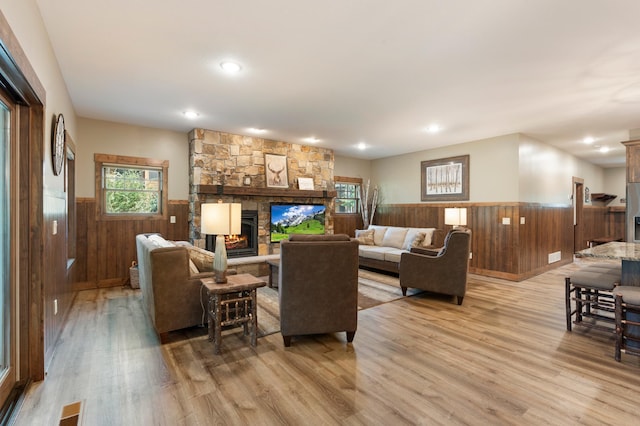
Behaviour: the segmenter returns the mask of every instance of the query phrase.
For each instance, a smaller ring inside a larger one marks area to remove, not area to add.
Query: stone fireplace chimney
[[[258,255],[279,253],[279,244],[271,244],[269,239],[270,223],[270,206],[272,202],[288,202],[322,204],[326,206],[325,225],[325,233],[333,233],[334,192],[334,152],[328,149],[194,128],[189,135],[190,186],[189,197],[189,236],[192,244],[205,249],[206,236],[200,234],[200,204],[217,201],[242,203],[243,210],[258,210]],[[267,187],[265,171],[265,154],[273,154],[286,156],[287,175],[287,188],[275,188]],[[299,190],[297,183],[298,177],[313,178],[314,190]]]

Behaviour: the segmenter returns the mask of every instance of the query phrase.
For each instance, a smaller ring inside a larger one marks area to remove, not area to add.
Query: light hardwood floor
[[[358,330],[353,344],[347,344],[344,333],[295,339],[290,348],[284,349],[280,333],[260,338],[256,350],[238,333],[227,334],[222,341],[223,354],[216,356],[202,328],[172,334],[169,343],[160,345],[141,309],[140,293],[129,289],[105,289],[80,292],[49,369],[47,379],[31,387],[16,423],[20,425],[56,425],[62,405],[83,399],[86,425],[341,424],[351,425],[430,424],[559,424],[638,424],[640,416],[640,358],[624,354],[620,364],[613,359],[613,337],[596,331],[565,331],[564,300],[564,276],[580,265],[576,263],[519,283],[471,275],[468,292],[461,307],[448,298],[424,294],[405,298],[359,312]]]

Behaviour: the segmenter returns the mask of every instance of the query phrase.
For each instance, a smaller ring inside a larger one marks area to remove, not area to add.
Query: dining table
[[[620,260],[622,269],[621,285],[628,286],[640,286],[640,243],[616,242],[610,242],[575,252],[576,257],[605,259],[614,260]]]

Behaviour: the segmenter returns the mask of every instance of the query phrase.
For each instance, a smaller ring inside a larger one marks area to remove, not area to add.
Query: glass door
[[[13,245],[15,240],[12,236],[12,212],[14,204],[11,197],[12,179],[16,172],[12,168],[11,153],[12,127],[12,103],[0,92],[0,310],[0,406],[5,401],[16,382],[15,362],[16,354],[15,326],[14,322],[16,305],[14,301],[15,287],[15,277],[11,270],[15,260]]]

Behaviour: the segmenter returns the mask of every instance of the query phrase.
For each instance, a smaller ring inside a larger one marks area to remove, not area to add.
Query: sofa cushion
[[[389,250],[384,252],[384,260],[392,262],[399,263],[401,259],[401,255],[404,253],[407,253],[407,251],[402,249],[391,249]]]
[[[408,228],[396,227],[388,227],[381,245],[387,247],[391,247],[399,249],[402,249],[408,230]]]
[[[374,232],[376,232],[372,229],[367,229],[369,230],[356,230],[355,233],[355,237],[359,242],[360,244],[365,245],[373,245],[375,244],[374,237]]]
[[[368,229],[373,229],[374,231],[374,241],[376,246],[381,246],[384,244],[382,244],[385,234],[387,230],[387,227],[375,225],[369,225]]]
[[[395,250],[393,248],[381,246],[369,246],[359,245],[359,256],[360,256],[372,259],[381,260],[385,260],[385,253],[391,250]]]

